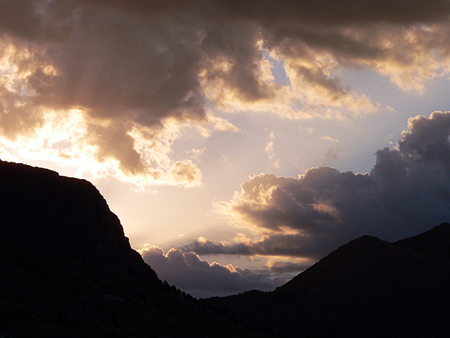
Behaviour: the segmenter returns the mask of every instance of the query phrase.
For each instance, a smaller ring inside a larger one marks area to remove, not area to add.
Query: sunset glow
[[[158,6],[158,1],[90,1],[8,0],[0,2],[0,159],[49,168],[65,175],[89,180],[100,190],[113,212],[117,214],[132,245],[159,274],[178,287],[199,296],[224,295],[252,289],[273,290],[322,257],[354,237],[369,234],[389,241],[411,236],[449,220],[450,162],[450,79],[450,6],[448,1],[415,2],[365,1],[368,6],[325,1],[327,11],[310,1],[250,1],[243,3],[195,0]]]

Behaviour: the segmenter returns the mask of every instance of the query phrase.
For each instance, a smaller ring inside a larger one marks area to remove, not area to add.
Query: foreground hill
[[[236,325],[229,319],[210,311],[179,290],[160,281],[155,273],[130,246],[119,220],[110,210],[106,202],[95,187],[87,181],[63,177],[52,171],[28,166],[0,161],[0,337],[244,337],[261,336]]]
[[[155,286],[162,285],[155,272],[145,263],[137,252],[131,249],[128,238],[124,236],[123,229],[117,216],[111,212],[106,202],[97,189],[88,181],[59,176],[55,171],[0,161],[0,210],[1,214],[0,241],[24,247],[40,248],[56,255],[63,256],[74,260],[116,269],[142,279]]]

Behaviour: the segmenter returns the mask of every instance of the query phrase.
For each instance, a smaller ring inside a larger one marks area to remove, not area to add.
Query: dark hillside
[[[443,260],[424,255],[401,245],[389,243],[370,236],[364,236],[341,247],[272,293],[259,293],[255,292],[219,299],[204,300],[205,302],[226,308],[230,312],[237,313],[238,317],[253,326],[264,326],[268,332],[274,332],[282,336],[293,337],[446,337],[450,329],[448,318],[450,314],[450,265]],[[426,236],[420,239],[422,246],[428,247],[427,241],[433,241],[433,236]],[[265,318],[261,322],[258,318]]]
[[[422,234],[416,236],[401,240],[395,243],[396,244],[404,247],[409,248],[417,252],[425,255],[431,257],[439,259],[448,263],[450,263],[450,223],[444,223]]]
[[[277,296],[289,302],[289,308],[284,317],[290,332],[301,329],[312,334],[339,335],[350,333],[362,336],[383,337],[387,331],[393,336],[423,337],[429,334],[436,337],[450,329],[449,323],[446,319],[450,312],[450,266],[441,262],[396,245],[385,242],[373,237],[365,236],[346,244],[276,291]],[[297,314],[297,321],[292,317],[293,312]]]
[[[140,277],[155,285],[161,284],[154,271],[144,262],[139,254],[131,249],[128,239],[124,235],[123,229],[117,216],[111,212],[106,202],[95,187],[90,183],[86,181],[59,176],[56,172],[45,169],[1,161],[0,166],[0,240],[25,246],[32,245],[60,255],[62,254],[75,259],[113,267],[117,269]]]
[[[95,187],[87,181],[62,177],[53,171],[0,161],[0,337],[261,337],[259,333],[255,334],[237,325],[231,320],[210,311],[179,290],[161,282],[155,273],[130,246],[119,220],[109,209],[106,202]]]

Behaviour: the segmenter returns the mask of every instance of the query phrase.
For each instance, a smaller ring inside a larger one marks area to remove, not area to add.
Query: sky
[[[132,245],[161,278],[196,297],[235,294],[253,289],[271,291],[346,242],[366,234],[393,241],[420,233],[450,219],[450,2],[446,0],[415,1],[391,0],[299,1],[137,0],[0,0],[0,159],[53,169],[63,175],[87,179],[99,189],[113,212],[117,214]]]

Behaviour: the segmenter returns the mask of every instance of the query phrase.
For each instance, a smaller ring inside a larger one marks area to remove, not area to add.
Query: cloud
[[[278,169],[280,168],[280,161],[276,156],[274,150],[274,143],[275,137],[273,132],[272,131],[269,135],[269,139],[266,145],[265,150],[269,157],[269,160],[271,164],[271,168]]]
[[[288,273],[292,272],[297,273],[303,271],[311,265],[311,262],[309,261],[297,263],[293,262],[280,262],[272,260],[270,260],[264,265],[264,269],[272,273]]]
[[[334,142],[339,142],[339,140],[331,138],[330,136],[322,136],[321,139],[324,140]]]
[[[46,115],[52,114],[60,125],[67,114],[78,114],[76,131],[83,129],[83,135],[73,135],[70,128],[58,142],[72,141],[58,161],[81,167],[87,158],[104,167],[102,171],[139,184],[168,184],[192,186],[191,175],[174,176],[172,168],[177,165],[170,155],[174,137],[179,137],[184,127],[197,126],[205,137],[211,134],[208,128],[218,131],[238,131],[237,127],[225,120],[210,115],[209,107],[224,111],[240,111],[251,110],[272,113],[285,118],[344,118],[378,110],[379,106],[364,93],[357,92],[345,83],[345,70],[368,69],[388,77],[402,89],[421,91],[429,79],[448,76],[450,55],[449,2],[442,0],[428,2],[380,1],[367,0],[363,2],[307,1],[247,1],[243,3],[203,0],[192,0],[180,2],[79,0],[49,1],[5,0],[0,5],[0,132],[3,140],[14,148],[22,147],[48,127]],[[277,60],[283,65],[288,80],[286,85],[278,84],[274,79],[270,58]],[[6,143],[3,150],[11,157],[17,157],[19,152],[11,153]],[[40,155],[47,156],[52,151],[45,147]],[[75,150],[82,150],[76,163]],[[36,151],[27,146],[28,152]]]
[[[140,251],[144,261],[150,265],[157,273],[159,278],[163,280],[167,280],[169,284],[172,284],[196,297],[208,297],[214,295],[219,295],[223,296],[242,292],[254,289],[270,291],[283,284],[284,280],[271,279],[267,272],[255,273],[249,269],[241,269],[232,265],[222,266],[217,263],[210,263],[191,252],[183,252],[177,249],[172,248],[166,254],[161,248],[155,247],[148,247]]]
[[[96,124],[87,124],[87,139],[89,143],[98,147],[98,149],[95,155],[99,162],[105,162],[106,158],[111,157],[118,160],[120,170],[125,173],[135,174],[140,173],[145,173],[147,169],[144,161],[139,153],[134,149],[135,141],[132,136],[128,134],[126,129],[123,125],[117,124],[103,126]]]
[[[176,182],[188,182],[191,186],[196,186],[200,184],[202,176],[200,170],[189,160],[184,161],[179,161],[175,162],[172,168],[171,173],[173,177]]]
[[[323,166],[331,166],[331,165],[339,160],[339,157],[341,149],[338,147],[334,148],[332,148],[327,151],[323,157]]]
[[[157,31],[165,26],[165,22],[155,22],[149,26],[145,19],[92,7],[86,3],[75,1],[7,1],[2,3],[2,24],[0,32],[0,47],[4,52],[1,64],[0,94],[2,99],[1,115],[2,135],[11,141],[23,136],[32,139],[46,121],[45,115],[55,112],[56,118],[63,119],[69,111],[80,116],[78,129],[84,127],[84,133],[75,139],[72,134],[72,151],[76,148],[86,155],[85,144],[89,145],[90,157],[110,168],[104,172],[113,171],[120,177],[128,177],[136,183],[160,181],[171,184],[192,186],[195,179],[185,169],[180,176],[179,163],[161,163],[161,156],[168,158],[169,150],[149,154],[146,150],[171,134],[176,122],[191,121],[197,122],[206,121],[206,116],[203,106],[204,101],[198,77],[200,58],[191,46],[196,38],[190,31],[178,28],[160,35]],[[5,17],[15,12],[20,13],[13,21]],[[73,130],[67,129],[65,134],[70,134]],[[184,43],[178,43],[179,39],[185,39]],[[15,149],[24,143],[17,143]],[[153,175],[158,171],[164,174]]]
[[[224,131],[230,131],[237,132],[240,130],[239,129],[226,119],[209,114],[208,117],[210,122],[213,123],[214,127],[215,130]]]
[[[181,248],[182,252],[194,252],[200,255],[235,255],[252,256],[256,255],[263,256],[298,257],[313,259],[317,259],[334,249],[335,241],[324,237],[323,239],[315,238],[301,234],[282,234],[272,233],[256,239],[247,239],[238,243],[218,243],[202,238],[193,241]]]
[[[340,172],[336,169],[328,167],[311,168],[298,178],[281,177],[271,174],[256,175],[241,185],[241,192],[236,192],[232,200],[215,204],[234,224],[264,234],[258,238],[252,239],[241,236],[235,243],[215,243],[206,239],[196,240],[183,248],[201,254],[229,254],[303,257],[317,260],[349,240],[367,234],[377,236],[387,240],[396,240],[419,233],[449,219],[450,185],[450,113],[433,112],[430,117],[418,116],[410,119],[408,124],[409,130],[404,131],[395,149],[384,148],[376,152],[376,163],[370,173],[356,174],[352,172]]]

